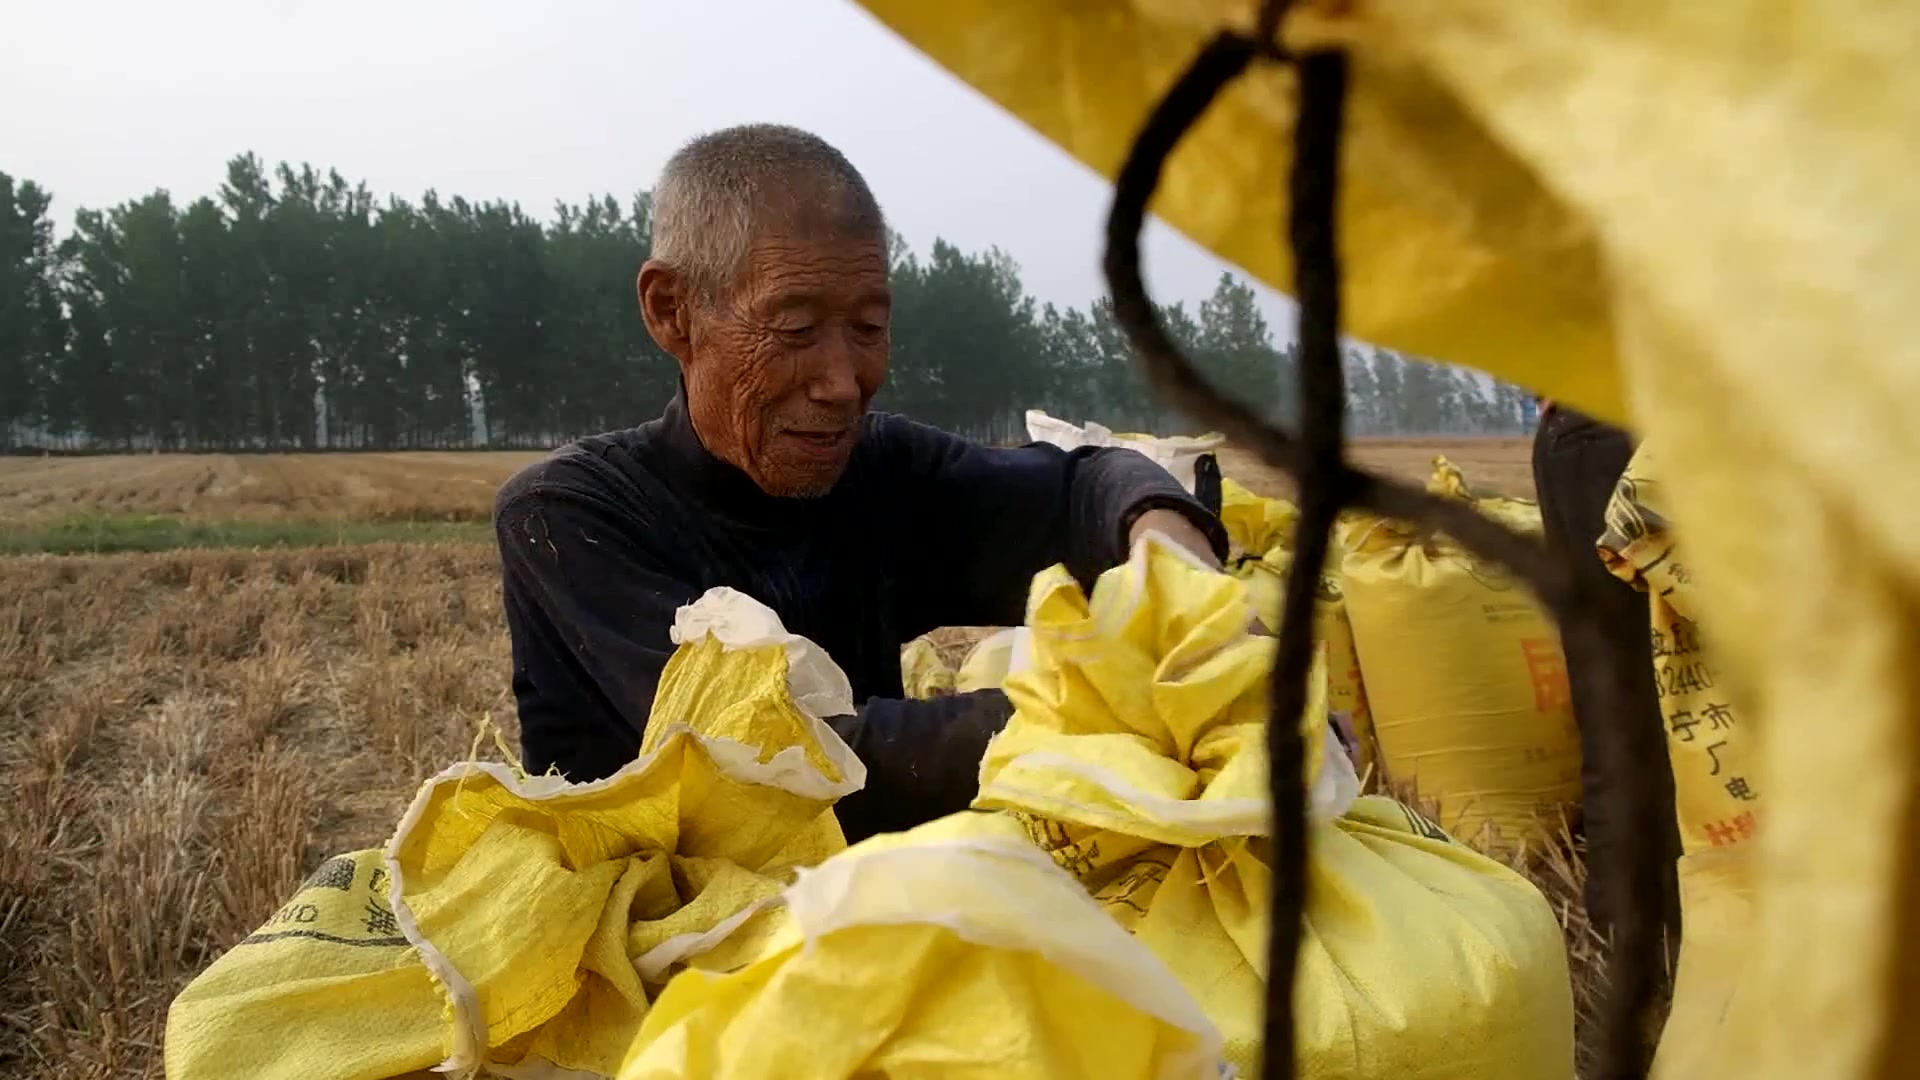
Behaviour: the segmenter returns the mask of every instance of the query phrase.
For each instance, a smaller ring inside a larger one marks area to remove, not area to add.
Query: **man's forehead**
[[[779,269],[798,261],[814,261],[877,262],[883,269],[887,262],[887,246],[884,238],[865,228],[820,223],[809,226],[787,226],[762,228],[755,231],[748,247],[748,263],[751,268]]]
[[[888,257],[884,242],[867,235],[843,231],[822,231],[803,235],[784,230],[757,235],[749,251],[746,268],[749,281],[761,290],[775,291],[799,300],[808,297],[885,301],[888,297],[887,284]]]

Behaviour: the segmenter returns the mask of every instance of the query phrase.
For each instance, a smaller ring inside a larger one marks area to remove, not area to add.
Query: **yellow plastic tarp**
[[[609,1076],[620,1065],[654,996],[673,973],[689,966],[733,967],[749,961],[778,927],[778,898],[797,866],[814,864],[846,846],[830,806],[865,782],[864,767],[821,718],[853,711],[846,676],[811,643],[785,633],[772,611],[731,589],[715,589],[679,612],[672,635],[679,645],[662,674],[640,758],[606,780],[576,785],[487,762],[455,765],[424,784],[377,862],[363,854],[333,861],[247,945],[232,950],[183,992],[170,1013],[166,1052],[169,1078],[387,1077],[429,1066],[458,1074],[482,1066],[536,1077],[564,1069]],[[320,934],[284,935],[280,924]]]
[[[987,750],[976,807],[1015,812],[1038,843],[1189,987],[1226,1038],[1227,1059],[1244,1075],[1258,1075],[1270,878],[1267,856],[1271,825],[1265,757],[1266,689],[1275,640],[1247,633],[1248,588],[1235,578],[1207,571],[1176,548],[1148,537],[1125,565],[1102,575],[1089,598],[1062,567],[1037,576],[1028,605],[1032,661],[1007,678],[1017,713]],[[1300,722],[1308,753],[1312,884],[1296,992],[1300,1076],[1433,1078],[1490,1075],[1561,1080],[1572,1075],[1572,1005],[1563,942],[1548,902],[1522,876],[1455,843],[1397,803],[1360,798],[1352,765],[1329,735],[1324,695],[1316,692]]]
[[[1594,226],[1561,196],[1544,186],[1519,147],[1504,145],[1483,114],[1434,65],[1443,56],[1495,65],[1475,81],[1493,83],[1512,68],[1511,52],[1529,31],[1563,20],[1572,33],[1580,18],[1523,17],[1489,0],[1432,9],[1404,2],[1347,7],[1346,19],[1316,19],[1311,28],[1359,41],[1340,219],[1348,331],[1412,354],[1461,360],[1527,384],[1545,366],[1559,372],[1552,394],[1617,418],[1625,411],[1601,255]],[[1222,21],[1251,27],[1255,0],[961,0],[936,5],[904,0],[862,0],[863,6],[928,54],[1100,174],[1114,176],[1150,108]],[[1289,72],[1259,71],[1226,93],[1170,159],[1153,212],[1193,239],[1278,289],[1291,288],[1282,203],[1294,96]],[[1090,229],[1083,242],[1094,251],[1100,236]],[[1586,6],[1556,3],[1555,12]]]
[[[1899,134],[1920,129],[1920,4],[1855,0],[1726,0],[1714,3],[1581,0],[1305,3],[1286,29],[1292,44],[1339,40],[1355,58],[1340,223],[1348,333],[1417,354],[1472,365],[1661,440],[1718,659],[1745,692],[1771,809],[1760,843],[1752,1023],[1731,1025],[1712,1072],[1765,1080],[1880,1080],[1906,1074],[1908,1034],[1920,1020],[1920,799],[1920,685],[1910,675],[1920,644],[1920,376],[1919,144]],[[1098,172],[1111,177],[1151,106],[1219,24],[1251,25],[1254,0],[861,0],[908,41]],[[1294,79],[1276,68],[1235,89],[1176,152],[1153,210],[1176,228],[1277,288],[1292,285],[1280,224]]]
[[[689,969],[674,979],[649,1015],[617,1080],[939,1077],[955,1080],[1050,1080],[1072,1076],[1122,1080],[1219,1080],[1220,1035],[1165,966],[1103,913],[1078,885],[1028,842],[1023,828],[1005,815],[963,812],[904,833],[873,837],[803,875],[783,896],[789,918],[754,963],[727,975]]]

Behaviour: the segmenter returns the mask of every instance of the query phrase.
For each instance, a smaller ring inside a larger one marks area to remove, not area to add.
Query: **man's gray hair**
[[[712,300],[736,283],[755,238],[767,229],[868,233],[884,248],[887,236],[884,216],[865,180],[843,154],[817,135],[783,125],[755,124],[732,127],[697,137],[678,150],[666,163],[653,194],[652,256],[685,277],[702,299]]]

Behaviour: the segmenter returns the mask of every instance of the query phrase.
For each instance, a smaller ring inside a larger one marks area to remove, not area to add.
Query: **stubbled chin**
[[[829,467],[819,464],[777,466],[767,471],[762,484],[763,489],[776,496],[794,498],[816,498],[829,493],[845,470],[845,461]]]

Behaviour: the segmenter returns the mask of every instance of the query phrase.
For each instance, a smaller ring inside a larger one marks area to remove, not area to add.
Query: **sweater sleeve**
[[[899,417],[888,417],[882,430],[889,448],[904,464],[894,475],[903,488],[897,503],[906,508],[902,543],[918,552],[902,582],[902,625],[916,633],[943,626],[1021,624],[1032,576],[1062,562],[1086,588],[1102,572],[1126,560],[1132,523],[1148,509],[1174,509],[1207,535],[1221,560],[1227,556],[1228,538],[1220,521],[1161,467],[1137,451],[1121,448],[1082,448],[1071,451],[1040,443],[1009,449],[987,447]]]
[[[647,552],[646,533],[671,526],[646,521],[601,488],[588,465],[550,462],[508,484],[497,499],[495,517],[524,765],[536,775],[551,767],[576,783],[604,778],[636,758],[662,672],[675,647],[669,636],[677,608],[698,598],[699,586],[672,573]],[[927,701],[869,700],[853,716],[826,718],[868,767],[868,784],[835,806],[850,842],[878,832],[903,829],[968,807],[977,789],[978,766],[987,741],[1002,728],[1011,711],[1004,693],[988,691]]]
[[[664,571],[635,541],[633,517],[565,464],[545,463],[504,486],[496,502],[495,529],[501,558],[503,599],[512,652],[512,683],[518,708],[524,766],[535,775],[553,767],[576,783],[603,778],[636,758],[661,673],[674,648],[668,635],[677,609],[696,598],[696,586]]]

